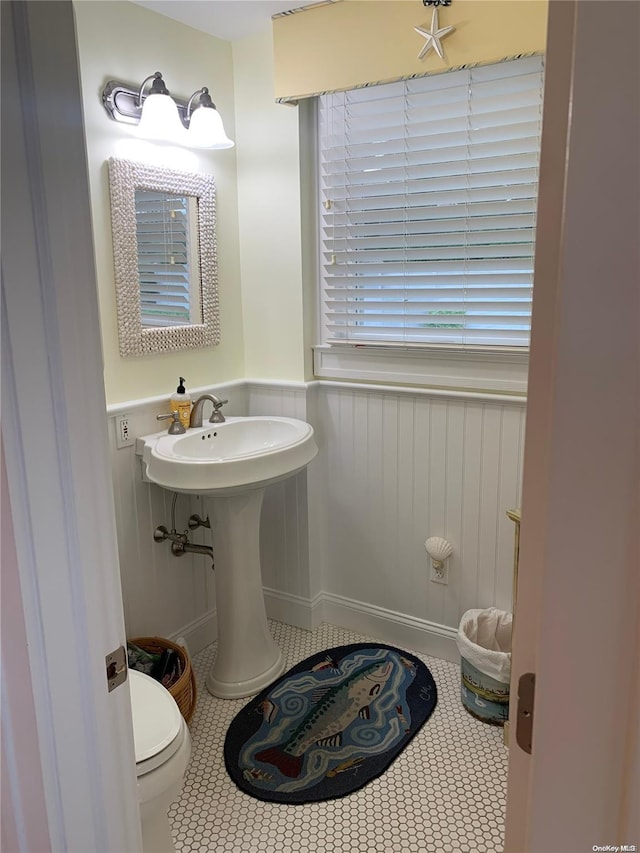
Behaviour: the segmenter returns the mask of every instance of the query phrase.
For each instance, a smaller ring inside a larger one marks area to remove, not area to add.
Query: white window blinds
[[[165,192],[136,188],[135,194],[139,281],[140,285],[141,319],[142,327],[162,327],[184,325],[201,322],[198,316],[199,287],[191,284],[199,284],[200,276],[198,260],[197,244],[196,229],[189,226],[191,222],[197,223],[197,210],[194,206],[197,202],[196,198]]]
[[[539,56],[319,97],[322,311],[325,342],[510,346],[527,346],[529,338],[542,99],[543,62]]]

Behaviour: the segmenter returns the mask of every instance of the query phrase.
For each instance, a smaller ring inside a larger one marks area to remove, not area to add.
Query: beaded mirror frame
[[[118,158],[110,158],[108,162],[117,311],[120,354],[125,357],[201,348],[218,344],[220,340],[216,239],[215,181],[212,175],[187,172],[144,164]],[[146,189],[196,197],[198,210],[197,230],[199,246],[201,323],[168,327],[148,328],[142,326],[136,224],[135,189]]]

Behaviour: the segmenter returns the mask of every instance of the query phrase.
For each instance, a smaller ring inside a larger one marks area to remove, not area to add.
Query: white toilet
[[[173,697],[163,685],[149,676],[134,670],[129,670],[129,680],[132,709],[138,790],[144,853],[174,853],[175,849],[172,839],[167,814],[170,804],[178,798],[182,790],[186,770],[191,754],[191,741],[187,726]]]

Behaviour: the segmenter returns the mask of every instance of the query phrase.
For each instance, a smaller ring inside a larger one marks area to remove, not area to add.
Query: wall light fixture
[[[144,80],[138,89],[117,81],[109,81],[103,90],[102,102],[111,119],[131,125],[138,125],[142,134],[148,138],[177,143],[191,147],[214,149],[232,148],[235,143],[226,135],[221,117],[212,100],[206,87],[197,90],[188,101],[172,98],[159,71]],[[145,86],[153,80],[149,90],[145,95]]]
[[[193,147],[206,148],[214,147],[219,149],[233,147],[234,142],[227,137],[223,124],[222,119],[211,98],[207,87],[203,87],[192,95],[188,102],[186,115],[189,126],[188,132],[190,139],[190,143]],[[192,105],[197,97],[198,101],[192,112]]]

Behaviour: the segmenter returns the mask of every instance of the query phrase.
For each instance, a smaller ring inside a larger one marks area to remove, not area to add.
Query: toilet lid
[[[133,722],[136,763],[144,761],[164,750],[177,736],[181,729],[182,719],[179,709],[174,699],[164,686],[146,674],[129,669],[129,679]]]

